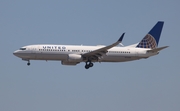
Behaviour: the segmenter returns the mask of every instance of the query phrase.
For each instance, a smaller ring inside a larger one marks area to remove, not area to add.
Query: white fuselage
[[[100,48],[104,47],[106,46],[91,46],[73,45],[51,45],[46,44],[42,45],[32,45],[26,46],[20,49],[15,51],[14,54],[15,55],[23,59],[24,60],[54,60],[63,61],[67,61],[72,62],[70,61],[69,60],[69,56],[67,55],[72,54],[82,55],[84,54]],[[91,62],[122,62],[136,60],[143,58],[147,58],[154,55],[158,54],[158,52],[153,53],[149,53],[146,51],[150,49],[139,48],[131,47],[114,47],[110,49],[106,53],[101,55],[98,60],[94,60]],[[79,62],[83,62],[87,61],[82,59],[82,61],[76,61]]]

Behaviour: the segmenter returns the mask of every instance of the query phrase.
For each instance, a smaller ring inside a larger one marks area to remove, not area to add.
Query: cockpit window
[[[20,48],[20,50],[26,50],[26,48]]]

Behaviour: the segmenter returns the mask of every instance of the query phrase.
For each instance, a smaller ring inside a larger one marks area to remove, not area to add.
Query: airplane
[[[85,62],[85,69],[89,69],[89,68],[93,67],[95,62],[123,62],[137,60],[141,59],[145,59],[158,54],[163,49],[167,48],[169,46],[159,47],[158,46],[158,45],[163,26],[164,22],[162,21],[158,21],[155,25],[143,39],[138,43],[128,46],[117,46],[118,44],[122,44],[123,36],[124,38],[125,33],[123,33],[117,41],[110,45],[106,46],[100,45],[94,46],[74,45],[51,45],[53,44],[30,45],[22,47],[18,50],[14,51],[14,55],[20,58],[22,58],[22,60],[28,61],[27,65],[29,66],[30,64],[30,60],[47,60],[45,61],[52,60],[61,61],[62,66],[63,65],[76,65],[80,63],[81,62]]]

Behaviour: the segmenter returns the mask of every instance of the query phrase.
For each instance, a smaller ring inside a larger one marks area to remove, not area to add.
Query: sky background
[[[0,57],[0,111],[180,111],[180,50],[178,49],[180,40],[179,36],[180,16],[180,0],[102,0],[28,0],[0,0],[0,46],[1,50]],[[159,44],[159,46],[171,46],[162,51],[159,55],[146,59],[129,62],[119,63],[95,63],[93,68],[86,70],[84,67],[85,63],[78,64],[77,66],[64,66],[58,61],[31,61],[31,66],[26,66],[27,62],[15,57],[12,53],[16,50],[25,45],[38,44],[48,44],[101,45],[108,45],[116,41],[123,32],[126,32],[123,42],[124,46],[139,42],[146,34],[158,21],[165,21]]]

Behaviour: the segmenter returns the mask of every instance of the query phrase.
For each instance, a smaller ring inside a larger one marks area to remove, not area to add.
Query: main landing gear
[[[87,61],[85,67],[85,69],[90,69],[88,68],[93,67],[93,63],[91,61]]]

